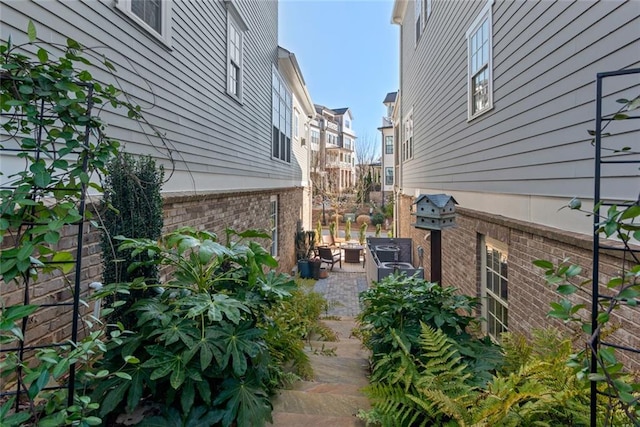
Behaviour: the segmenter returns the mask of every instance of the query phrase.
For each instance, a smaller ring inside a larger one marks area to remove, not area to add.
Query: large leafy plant
[[[166,235],[160,240],[121,238],[120,249],[131,251],[132,257],[145,252],[152,263],[159,265],[168,277],[167,282],[152,284],[142,277],[125,284],[118,283],[107,286],[103,294],[126,293],[133,289],[143,290],[145,296],[134,304],[130,311],[138,320],[131,333],[124,334],[120,342],[110,343],[102,365],[105,369],[110,370],[126,366],[123,370],[132,380],[115,377],[99,383],[94,397],[102,402],[101,415],[135,409],[143,398],[161,402],[167,407],[176,409],[186,418],[195,411],[213,424],[232,425],[262,425],[270,419],[271,407],[268,396],[280,374],[278,364],[274,367],[266,338],[274,324],[264,313],[290,296],[296,285],[289,276],[266,270],[277,267],[275,259],[260,245],[251,239],[267,239],[269,235],[254,231],[237,232],[226,229],[226,242],[222,244],[214,233],[183,228]],[[175,417],[175,412],[167,411],[166,417]],[[139,267],[134,262],[130,269]]]
[[[387,357],[400,349],[400,343],[412,354],[418,352],[422,324],[438,329],[453,340],[456,350],[462,355],[469,370],[473,372],[472,378],[480,386],[490,378],[490,374],[500,363],[501,358],[499,348],[488,338],[478,338],[470,332],[477,327],[477,321],[470,314],[477,305],[477,299],[456,293],[455,287],[443,287],[436,283],[431,283],[418,278],[404,275],[393,275],[385,278],[359,295],[364,309],[358,316],[359,330],[365,345],[372,351],[374,361],[381,357]]]
[[[83,426],[100,424],[101,420],[92,415],[98,405],[85,394],[87,381],[98,376],[92,365],[104,351],[103,332],[89,321],[85,322],[87,333],[84,339],[71,343],[29,352],[22,351],[29,317],[39,308],[28,301],[29,288],[43,274],[59,271],[64,281],[69,284],[67,276],[73,269],[75,261],[73,251],[61,250],[58,246],[65,229],[71,225],[82,224],[89,215],[83,210],[89,187],[98,192],[102,190],[95,176],[104,173],[106,164],[118,150],[119,143],[106,135],[106,123],[99,117],[103,108],[122,109],[129,118],[142,120],[139,107],[130,103],[115,85],[97,81],[88,69],[103,68],[111,72],[116,71],[112,64],[103,59],[97,65],[90,60],[91,52],[70,38],[62,45],[38,43],[35,25],[30,21],[27,29],[28,43],[15,45],[10,38],[0,46],[0,109],[2,116],[2,149],[12,150],[24,163],[24,169],[4,178],[0,196],[0,296],[11,281],[26,289],[24,304],[6,307],[0,299],[0,343],[3,347],[3,357],[0,363],[3,386],[15,382],[22,405],[18,405],[16,397],[3,398],[0,407],[0,425],[17,426],[28,422],[42,426],[77,425]],[[50,51],[51,47],[62,53],[55,58]],[[98,377],[105,378],[112,374],[103,370]],[[67,396],[67,390],[74,390],[73,395]]]

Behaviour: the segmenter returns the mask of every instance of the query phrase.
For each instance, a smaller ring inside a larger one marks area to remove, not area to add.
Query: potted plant
[[[314,259],[313,253],[315,246],[315,240],[316,231],[307,231],[301,230],[296,232],[295,238],[296,250],[296,256],[298,269],[301,278],[311,278],[313,275],[312,267],[310,263],[312,257]]]

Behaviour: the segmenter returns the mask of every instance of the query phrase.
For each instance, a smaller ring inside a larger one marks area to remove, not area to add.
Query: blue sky
[[[391,24],[392,0],[279,0],[279,45],[295,54],[313,102],[332,108],[349,107],[354,117],[353,126],[361,144],[375,142],[379,148],[381,122],[385,109],[382,103],[386,94],[398,90],[398,38],[399,26]]]

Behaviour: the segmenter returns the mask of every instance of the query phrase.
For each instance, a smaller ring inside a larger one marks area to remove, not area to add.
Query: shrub
[[[119,370],[120,376],[100,381],[93,396],[101,402],[100,414],[104,416],[126,410],[132,412],[143,398],[161,403],[166,409],[165,417],[171,417],[174,410],[186,417],[194,411],[207,416],[210,424],[264,425],[270,419],[271,407],[268,397],[282,373],[282,367],[271,360],[287,360],[286,355],[271,355],[268,337],[283,338],[271,329],[277,325],[267,319],[266,312],[289,297],[296,286],[289,276],[265,271],[278,267],[275,259],[260,245],[248,239],[269,238],[266,234],[250,230],[240,233],[227,229],[226,245],[218,243],[218,236],[213,233],[183,228],[166,235],[161,240],[120,238],[122,250],[130,250],[133,257],[143,252],[150,254],[151,263],[169,268],[168,282],[152,285],[142,276],[129,283],[107,285],[99,296],[138,289],[151,290],[129,309],[138,320],[131,332],[113,331],[121,340],[110,342],[98,369]],[[168,425],[166,421],[157,425]]]
[[[371,218],[371,223],[374,225],[384,224],[385,218],[383,214],[379,212],[377,212],[373,214]]]
[[[356,223],[360,226],[363,224],[371,225],[371,217],[370,219],[369,215],[363,214],[362,215],[358,215],[356,219]]]

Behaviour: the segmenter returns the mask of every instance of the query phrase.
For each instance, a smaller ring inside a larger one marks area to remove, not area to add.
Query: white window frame
[[[499,333],[508,331],[508,246],[504,243],[486,236],[481,236],[481,286],[482,316],[486,321],[482,323],[484,332],[494,340],[499,341],[500,337]],[[498,271],[494,265],[488,265],[488,250],[494,251],[501,256]],[[494,280],[498,280],[499,293],[495,292],[496,286],[488,283],[489,276]]]
[[[160,0],[161,14],[160,24],[161,28],[159,32],[151,26],[139,16],[132,11],[132,0],[117,0],[115,4],[117,9],[124,13],[125,15],[139,26],[145,30],[148,34],[168,47],[171,48],[172,33],[172,19],[171,17],[173,0]]]
[[[423,26],[426,26],[426,23],[428,19],[430,16],[432,9],[432,0],[424,0],[425,4],[424,24]]]
[[[390,155],[394,154],[393,153],[394,144],[393,141],[393,136],[391,135],[386,135],[385,138],[385,154]],[[390,145],[389,143],[390,141]],[[390,151],[389,149],[390,147]]]
[[[272,151],[271,149],[272,158],[291,163],[292,120],[292,94],[285,81],[277,70],[273,65],[272,70]],[[277,142],[275,139],[277,132]]]
[[[244,50],[244,34],[248,28],[239,11],[231,0],[225,0],[227,12],[227,57],[226,88],[227,94],[242,104],[243,96],[244,68],[243,62]]]
[[[486,4],[478,16],[470,27],[466,34],[468,55],[468,76],[467,80],[468,90],[468,121],[469,121],[489,111],[493,108],[493,80],[492,37],[492,8],[493,0],[488,0]],[[474,101],[474,79],[484,73],[486,70],[486,102],[477,108]],[[483,28],[486,23],[486,37],[483,37]],[[485,44],[487,48],[485,52],[482,48]],[[478,41],[482,41],[479,48]]]
[[[402,156],[402,162],[407,161],[413,159],[413,147],[414,137],[413,132],[414,128],[413,117],[413,113],[412,108],[409,113],[405,117],[403,121],[403,131]]]
[[[273,257],[278,257],[278,196],[273,194],[270,198],[269,218],[270,224],[270,230],[272,242],[271,244],[270,253]]]
[[[393,186],[394,184],[394,168],[392,167],[385,167],[385,185],[388,186]],[[388,179],[389,177],[391,180],[391,182],[389,184]]]

